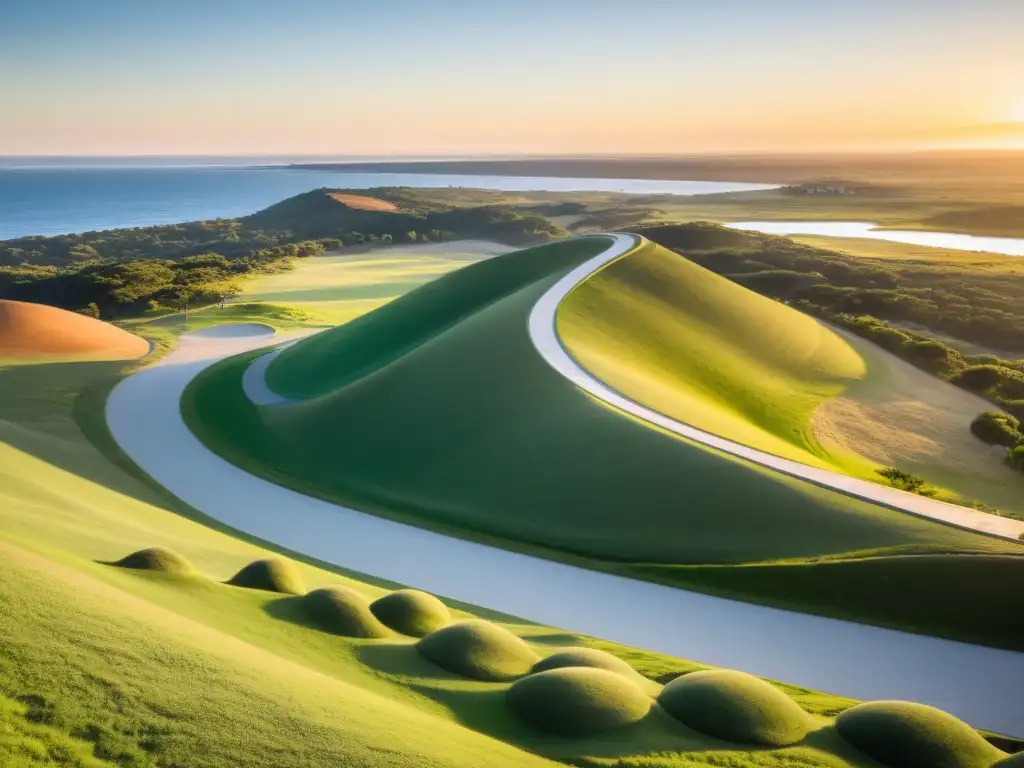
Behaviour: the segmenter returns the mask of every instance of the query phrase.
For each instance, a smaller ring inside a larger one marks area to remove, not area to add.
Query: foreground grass
[[[752,750],[703,737],[657,712],[634,726],[590,740],[550,737],[521,723],[504,704],[504,684],[474,682],[443,672],[423,659],[406,639],[358,642],[317,631],[295,608],[297,598],[227,586],[222,582],[246,563],[271,554],[265,549],[190,520],[183,510],[98,449],[85,437],[102,438],[102,422],[80,418],[82,393],[105,392],[125,369],[81,363],[0,370],[0,685],[0,764],[15,766],[320,766],[540,766],[552,758],[583,765],[870,766],[827,728],[799,744],[779,750]],[[653,680],[664,680],[701,665],[471,610],[524,636],[541,655],[559,647],[585,644],[615,653]],[[154,543],[177,550],[194,564],[199,574],[181,577],[133,571],[102,564]],[[298,561],[295,566],[309,589],[341,584],[375,599],[386,586]],[[853,702],[805,690],[786,689],[821,724]]]

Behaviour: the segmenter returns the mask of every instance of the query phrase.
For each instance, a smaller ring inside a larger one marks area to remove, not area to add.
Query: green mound
[[[640,685],[646,690],[655,685],[641,675],[625,661],[603,650],[581,647],[575,647],[563,650],[540,660],[532,669],[533,674],[555,669],[574,668],[586,668],[601,669],[618,674]]]
[[[228,581],[229,585],[281,593],[299,595],[305,593],[305,588],[300,576],[290,563],[276,558],[255,561],[245,566]]]
[[[369,600],[360,593],[344,587],[331,587],[311,591],[302,598],[303,608],[308,618],[321,629],[341,636],[357,638],[382,638],[390,635],[389,630],[371,613]]]
[[[333,391],[386,366],[460,321],[545,276],[560,266],[571,266],[582,255],[595,255],[607,246],[607,238],[582,238],[566,243],[558,243],[519,251],[516,258],[496,258],[472,264],[422,286],[390,303],[386,312],[372,312],[335,329],[312,336],[282,351],[267,368],[266,382],[276,393],[293,398],[309,398]]]
[[[470,678],[491,681],[509,680],[526,675],[538,660],[538,656],[527,643],[504,628],[486,621],[476,619],[455,624],[441,629],[421,639],[417,645],[419,652],[430,661],[448,671]]]
[[[598,668],[574,667],[548,670],[531,675],[515,682],[508,691],[507,698],[510,707],[523,719],[538,729],[564,736],[587,736],[637,722],[647,714],[652,700],[635,684],[616,672]]]
[[[568,350],[586,370],[636,402],[710,432],[778,455],[821,466],[829,466],[831,459],[812,436],[811,415],[820,404],[866,374],[866,363],[846,341],[814,318],[759,295],[667,249],[652,246],[615,261],[575,288],[558,308],[558,331]]]
[[[800,741],[811,727],[810,717],[791,699],[777,688],[766,682],[742,672],[727,670],[711,670],[691,673],[675,679],[664,688],[658,698],[658,702],[666,712],[690,728],[726,741],[769,746],[783,746]]]
[[[189,561],[181,555],[171,550],[160,547],[153,547],[134,552],[113,564],[119,567],[133,569],[154,571],[180,576],[195,575],[195,570]]]
[[[417,590],[404,589],[393,592],[378,599],[370,605],[370,609],[375,617],[383,624],[393,630],[402,634],[415,637],[423,637],[451,623],[451,616],[447,607],[437,597]]]
[[[836,727],[840,735],[851,745],[888,768],[986,768],[1003,754],[985,740],[967,724],[941,710],[915,703],[895,701],[881,701],[858,705],[840,714],[836,721]]]

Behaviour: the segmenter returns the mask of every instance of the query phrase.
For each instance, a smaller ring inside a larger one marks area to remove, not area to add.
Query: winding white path
[[[614,233],[612,247],[568,273],[544,294],[532,310],[529,320],[529,333],[537,351],[557,372],[596,398],[627,413],[678,435],[781,473],[894,509],[959,527],[1014,540],[1024,534],[1024,522],[985,513],[799,463],[740,444],[701,430],[643,406],[607,386],[584,369],[563,346],[556,329],[556,316],[559,305],[574,288],[606,265],[629,252],[640,240],[636,235]]]
[[[1024,654],[925,637],[713,597],[583,569],[454,538],[377,517],[308,497],[248,474],[207,449],[186,427],[178,405],[185,387],[202,370],[226,356],[276,342],[276,337],[192,337],[183,337],[179,349],[158,364],[124,380],[113,390],[107,404],[107,419],[115,440],[142,469],[188,504],[234,528],[326,562],[552,626],[856,698],[916,700],[946,709],[978,727],[1024,737]]]

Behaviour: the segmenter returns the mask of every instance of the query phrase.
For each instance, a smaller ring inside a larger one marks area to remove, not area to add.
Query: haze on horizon
[[[0,28],[0,89],[4,94],[0,154],[63,155],[212,154],[427,155],[859,150],[949,146],[1024,147],[1024,64],[1019,33],[1024,27],[1024,2],[1013,0],[948,1],[704,0],[629,0],[525,0],[504,4],[446,0],[392,0],[385,4],[336,0],[178,2],[153,5],[122,0],[42,0],[6,6]]]

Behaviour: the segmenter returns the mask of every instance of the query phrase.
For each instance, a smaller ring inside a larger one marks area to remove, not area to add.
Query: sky
[[[1024,120],[1024,0],[360,0],[173,0],[0,0],[0,154],[287,154],[401,156],[510,154],[642,154],[880,148],[931,142],[969,126]]]

